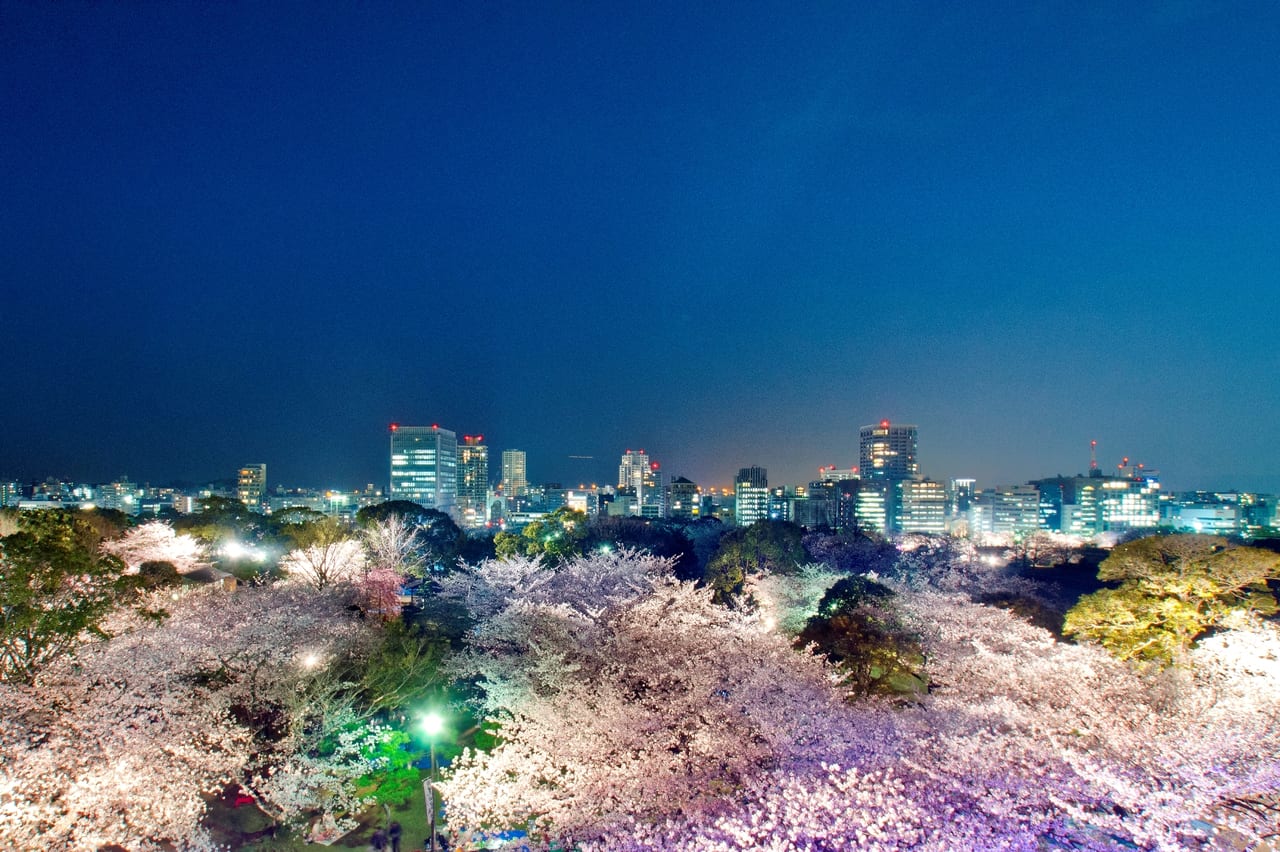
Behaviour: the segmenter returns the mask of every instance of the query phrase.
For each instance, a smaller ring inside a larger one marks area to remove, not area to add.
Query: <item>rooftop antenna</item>
[[[1096,471],[1098,467],[1096,452],[1097,440],[1090,440],[1090,471]]]

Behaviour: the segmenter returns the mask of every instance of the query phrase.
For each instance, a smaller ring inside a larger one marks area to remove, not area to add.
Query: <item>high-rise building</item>
[[[582,512],[590,518],[594,518],[600,514],[601,506],[601,492],[597,486],[563,490],[563,505],[567,506],[573,510]]]
[[[678,476],[671,480],[668,490],[669,497],[668,504],[669,516],[673,518],[698,518],[701,514],[701,496],[697,485],[686,477]]]
[[[898,491],[898,512],[897,529],[905,533],[915,532],[941,535],[946,532],[946,519],[947,495],[943,484],[929,479],[903,481],[896,484]]]
[[[239,468],[237,480],[237,497],[242,504],[256,511],[261,510],[266,492],[266,464],[250,464]]]
[[[436,426],[406,426],[393,423],[390,428],[390,480],[388,494],[390,500],[405,500],[445,512],[451,512],[456,504],[458,455],[456,433]]]
[[[620,461],[617,486],[619,489],[640,487],[644,476],[649,466],[649,458],[645,450],[634,451],[628,448],[621,457]]]
[[[19,482],[10,480],[0,480],[0,507],[17,506],[18,502],[22,499],[22,487]]]
[[[621,456],[618,477],[618,489],[620,494],[634,498],[633,511],[635,515],[646,517],[666,517],[666,497],[660,465],[651,459],[643,449],[635,451],[629,449]]]
[[[525,451],[519,450],[504,450],[502,454],[502,488],[505,496],[509,498],[522,496],[526,493],[528,486]]]
[[[1125,531],[1139,529],[1154,529],[1159,523],[1159,497],[1160,485],[1154,474],[1143,476],[1134,476],[1123,478],[1109,479],[1104,482],[1099,497],[1099,505],[1102,523],[1102,531]]]
[[[860,427],[859,472],[862,479],[880,479],[892,481],[899,481],[917,478],[919,470],[917,456],[917,425],[891,424],[889,420],[882,420],[879,424]]]
[[[950,482],[950,496],[949,511],[952,516],[962,516],[967,512],[976,489],[976,480],[972,478],[953,478]]]
[[[899,483],[917,479],[919,471],[917,456],[917,429],[915,425],[892,424],[886,419],[875,425],[862,426],[860,430],[859,454],[859,469],[862,480],[878,481],[889,484],[885,497],[885,531],[900,531],[901,508],[900,501],[902,494]]]
[[[735,522],[741,526],[747,526],[760,520],[767,520],[769,516],[770,494],[767,482],[767,469],[757,466],[751,466],[740,470],[735,482]]]
[[[770,489],[770,494],[768,510],[768,520],[783,521],[792,521],[792,501],[796,496],[794,491],[789,491],[785,486],[777,486]]]
[[[482,528],[487,521],[488,467],[488,449],[483,442],[483,435],[464,435],[462,443],[458,447],[457,474],[457,505],[460,523],[465,527]]]
[[[974,495],[969,512],[969,525],[972,534],[1019,535],[1034,532],[1039,528],[1040,512],[1040,493],[1036,485],[1016,485],[980,490]]]

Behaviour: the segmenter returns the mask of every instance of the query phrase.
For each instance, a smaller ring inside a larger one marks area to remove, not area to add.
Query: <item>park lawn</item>
[[[424,842],[428,837],[427,819],[422,788],[418,784],[411,798],[400,806],[390,806],[390,817],[381,805],[371,808],[365,814],[360,826],[328,846],[307,842],[304,836],[281,832],[277,837],[248,842],[236,848],[250,852],[321,852],[325,850],[367,850],[373,833],[378,828],[386,828],[390,821],[398,821],[403,829],[401,852],[413,852],[424,849]],[[268,826],[269,820],[256,808],[242,807],[217,820],[223,828],[248,834]]]

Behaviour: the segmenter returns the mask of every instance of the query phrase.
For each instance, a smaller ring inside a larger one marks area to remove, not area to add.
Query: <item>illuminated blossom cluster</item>
[[[286,583],[297,584],[320,591],[338,589],[351,592],[362,611],[384,619],[394,618],[400,611],[399,596],[407,575],[421,575],[424,569],[423,544],[417,529],[408,524],[398,515],[374,522],[354,537],[338,536],[293,549],[281,558],[279,566]]]
[[[76,658],[53,663],[32,685],[0,685],[0,847],[15,849],[56,848],[91,851],[112,843],[134,850],[157,849],[166,839],[194,849],[208,844],[199,826],[206,795],[243,778],[252,761],[272,761],[255,727],[289,704],[309,673],[300,661],[335,653],[359,641],[367,629],[344,613],[340,602],[326,595],[278,586],[243,589],[230,595],[211,588],[167,595],[162,602],[172,615],[161,625],[122,612],[108,625],[113,639],[83,648]]]
[[[824,662],[791,648],[788,635],[768,629],[768,615],[786,622],[785,603],[812,598],[825,580],[762,585],[763,611],[742,612],[712,605],[706,592],[624,566],[625,554],[607,565],[595,556],[568,565],[565,575],[527,562],[489,563],[457,582],[479,620],[467,666],[485,690],[485,709],[500,727],[501,744],[488,753],[466,753],[443,784],[451,820],[465,846],[468,830],[527,826],[535,846],[574,843],[597,850],[862,849],[1041,849],[1046,847],[1182,849],[1229,829],[1257,839],[1274,822],[1280,730],[1277,724],[1277,638],[1275,628],[1251,622],[1202,644],[1194,671],[1144,676],[1096,648],[1065,644],[1005,611],[972,603],[963,595],[902,591],[902,604],[922,637],[929,663],[930,693],[899,705],[887,700],[843,701]],[[622,581],[606,580],[610,567],[618,567]]]
[[[345,538],[334,541],[314,544],[289,551],[278,563],[287,583],[300,584],[318,591],[352,584],[365,574],[367,562],[364,548],[358,540],[351,538]]]
[[[203,545],[190,535],[176,533],[170,525],[161,521],[151,521],[132,528],[118,538],[105,541],[101,546],[102,552],[119,557],[125,564],[130,573],[137,573],[141,565],[148,562],[168,562],[180,573],[187,573],[207,566],[209,562]]]

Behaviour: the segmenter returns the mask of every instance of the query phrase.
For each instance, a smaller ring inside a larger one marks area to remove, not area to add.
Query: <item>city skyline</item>
[[[439,423],[458,434],[483,432],[493,450],[524,449],[531,481],[609,482],[623,448],[644,446],[669,474],[724,486],[742,466],[761,464],[777,482],[807,483],[819,466],[856,464],[859,427],[885,419],[920,425],[919,473],[1002,485],[1086,471],[1091,439],[1106,470],[1127,456],[1160,470],[1167,488],[1280,491],[1280,359],[1272,319],[1280,313],[1280,91],[1280,13],[1266,4],[1030,7],[1024,4],[848,6],[798,10],[777,4],[589,9],[271,4],[266,6],[10,4],[0,9],[0,168],[7,190],[0,204],[1,476],[168,481],[231,477],[246,462],[267,464],[274,482],[351,487],[385,481],[387,423]]]
[[[615,449],[613,456],[571,457],[570,466],[599,468],[603,475],[572,478],[537,475],[538,465],[528,474],[528,451],[492,445],[481,435],[465,435],[465,442],[457,442],[457,432],[442,424],[425,425],[396,422],[384,429],[380,458],[381,475],[339,483],[331,477],[283,481],[273,476],[270,488],[334,489],[355,491],[372,486],[387,493],[389,500],[402,498],[388,473],[386,438],[391,437],[391,471],[395,470],[398,440],[417,440],[412,435],[443,435],[457,447],[449,456],[462,466],[466,446],[482,446],[494,455],[487,480],[491,487],[504,486],[512,463],[530,487],[555,482],[569,489],[581,485],[611,488],[623,474],[616,459],[621,458],[624,469],[632,458],[642,458],[646,470],[651,463],[667,480],[685,476],[700,487],[731,491],[746,470],[768,470],[770,466],[754,459],[745,467],[708,476],[697,476],[669,468],[666,461],[642,448]],[[821,465],[791,477],[779,473],[770,477],[770,486],[799,487],[820,479],[830,479],[834,471],[851,471],[856,479],[862,469],[860,456],[867,455],[867,446],[876,446],[877,436],[893,433],[909,434],[910,460],[895,477],[948,483],[953,480],[976,481],[980,487],[1017,485],[1041,479],[1089,475],[1096,462],[1099,475],[1149,475],[1162,483],[1166,491],[1243,491],[1274,493],[1261,488],[1251,488],[1227,482],[1204,486],[1173,487],[1160,466],[1146,463],[1139,457],[1122,456],[1116,463],[1098,451],[1099,442],[1092,440],[1086,448],[1087,456],[1077,468],[1030,473],[1017,479],[987,480],[964,473],[940,475],[918,465],[918,426],[883,419],[856,429],[854,463]],[[98,476],[67,476],[62,472],[38,472],[15,475],[0,470],[0,481],[15,481],[29,485],[51,478],[97,486],[126,479],[162,488],[178,481],[188,486],[226,482],[244,488],[247,475],[260,467],[264,481],[267,464],[238,465],[230,474],[189,477],[160,476],[150,479],[126,471]],[[876,479],[881,475],[873,471],[861,478]],[[425,469],[430,472],[435,466],[433,449],[432,460]],[[424,475],[433,484],[436,474],[429,472]],[[109,462],[102,470],[111,470]]]

